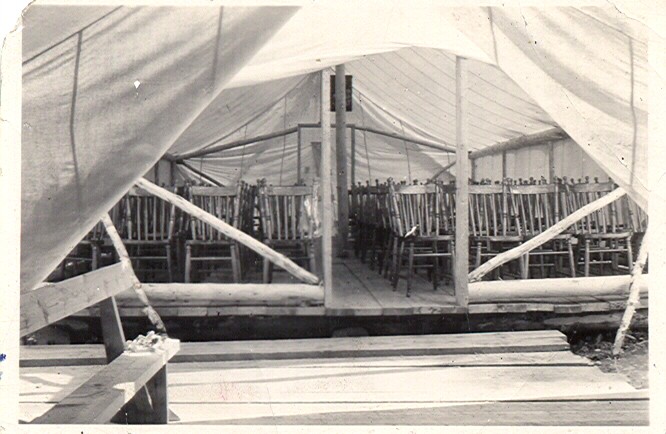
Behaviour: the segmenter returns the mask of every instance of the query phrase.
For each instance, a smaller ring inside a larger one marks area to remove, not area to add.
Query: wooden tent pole
[[[178,165],[182,165],[194,173],[200,176],[200,177],[217,186],[223,186],[221,183],[209,176],[187,163],[183,161],[177,163]]]
[[[332,204],[331,173],[331,141],[330,112],[330,75],[326,69],[321,71],[321,99],[320,97],[321,141],[320,176],[322,211],[322,218],[321,222],[322,226],[322,265],[324,288],[324,300],[325,306],[330,304],[333,298],[332,283],[332,229],[333,219]]]
[[[454,161],[446,165],[430,178],[431,182],[435,180],[456,164],[456,161]]]
[[[507,153],[506,151],[502,151],[502,179],[506,179],[507,177],[508,170],[507,165]]]
[[[468,277],[469,251],[469,214],[468,201],[469,187],[468,180],[469,176],[468,127],[467,87],[468,85],[466,60],[457,55],[456,60],[456,183],[455,205],[456,209],[455,234],[455,249],[454,272],[455,293],[457,304],[466,308],[469,302]]]
[[[301,184],[302,176],[302,130],[299,124],[297,127],[297,183]]]
[[[561,233],[573,224],[590,214],[608,205],[626,194],[623,189],[618,188],[600,198],[579,209],[538,235],[516,247],[506,251],[496,256],[476,269],[469,273],[469,281],[474,282],[479,280],[486,274],[496,268],[504,264],[520,257],[537,247],[549,241]]]
[[[120,237],[110,216],[106,213],[101,220],[109,237],[110,238],[118,256],[121,264],[130,272],[133,283],[133,289],[139,299],[144,306],[143,311],[157,330],[158,332],[166,334],[166,329],[162,321],[160,316],[150,304],[145,292],[142,288],[141,284],[133,269],[129,255]]]
[[[356,128],[352,126],[351,131],[351,173],[350,171],[351,184],[352,188],[355,184],[356,166]]]
[[[631,271],[631,275],[629,285],[629,294],[626,307],[619,327],[615,339],[612,351],[612,355],[619,355],[622,351],[622,346],[637,306],[640,301],[640,287],[637,283],[638,278],[641,276],[648,257],[648,243],[649,239],[647,229],[641,244],[637,259],[634,263]]]
[[[335,66],[335,107],[336,111],[335,115],[336,119],[336,161],[338,218],[337,239],[338,243],[336,255],[343,258],[346,254],[348,232],[349,208],[349,204],[347,170],[346,125],[346,91],[345,64]]]
[[[548,168],[549,178],[548,178],[550,183],[554,183],[555,181],[555,169],[554,146],[554,142],[550,141],[549,143],[548,141]]]
[[[137,186],[170,203],[196,218],[208,224],[226,236],[239,242],[272,262],[276,265],[284,269],[303,282],[311,284],[318,284],[319,280],[315,275],[300,267],[288,258],[257,240],[191,203],[185,199],[163,188],[158,186],[141,177],[136,183]]]

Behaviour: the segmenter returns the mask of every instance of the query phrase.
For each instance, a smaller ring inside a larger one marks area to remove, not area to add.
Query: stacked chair
[[[316,216],[318,189],[316,181],[313,186],[270,186],[263,180],[259,180],[257,196],[260,214],[262,240],[265,244],[287,256],[294,261],[303,263],[311,272],[316,273],[316,266],[314,240],[319,224]],[[271,283],[273,267],[271,262],[264,258],[263,263],[263,283]]]

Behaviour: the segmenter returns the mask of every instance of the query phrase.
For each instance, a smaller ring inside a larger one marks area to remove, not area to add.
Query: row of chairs
[[[379,183],[353,186],[350,192],[350,216],[354,233],[356,255],[378,268],[396,287],[400,277],[406,277],[408,295],[414,270],[427,267],[435,290],[441,275],[452,277],[455,235],[455,185],[440,182],[414,185],[398,184],[389,179],[386,183]],[[491,258],[534,237],[573,212],[616,188],[612,182],[573,182],[564,178],[550,184],[543,179],[527,181],[506,179],[501,182],[492,183],[487,180],[469,186],[470,269],[475,268]],[[599,273],[617,273],[632,268],[635,240],[641,237],[647,227],[647,216],[634,202],[625,197],[597,211],[568,228],[565,232],[506,267],[494,271],[494,278],[518,277],[523,278],[565,275],[575,277],[579,269],[588,277],[595,267]],[[407,265],[407,275],[403,276],[400,269]]]
[[[233,282],[239,282],[251,278],[250,273],[259,257],[242,245],[228,238],[209,225],[179,210],[167,202],[137,187],[133,187],[109,213],[126,247],[140,280],[148,282],[155,281],[202,281],[220,269],[219,264],[229,264]],[[288,255],[311,270],[315,270],[314,233],[317,227],[316,211],[317,186],[273,187],[260,180],[256,186],[241,182],[234,186],[224,187],[188,185],[181,187],[166,187],[170,190],[243,232]],[[61,265],[61,277],[65,277],[64,266],[72,268],[68,274],[78,274],[114,261],[114,251],[101,223],[98,223]],[[263,282],[272,281],[272,264],[263,259]]]

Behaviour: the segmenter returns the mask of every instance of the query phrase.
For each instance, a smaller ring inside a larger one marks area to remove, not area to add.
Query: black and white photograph
[[[318,432],[417,432],[421,429],[454,432],[465,427],[509,433],[522,426],[631,431],[664,428],[660,340],[665,324],[656,303],[664,276],[666,153],[663,149],[666,40],[664,2],[472,3],[445,1],[109,1],[39,0],[17,7],[4,32],[0,72],[0,173],[2,270],[0,311],[0,432],[90,432],[90,425],[109,425],[109,432],[149,432],[188,428],[179,432]]]

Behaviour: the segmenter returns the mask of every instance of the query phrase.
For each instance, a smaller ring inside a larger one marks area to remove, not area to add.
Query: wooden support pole
[[[175,187],[176,183],[177,162],[170,160],[170,185]]]
[[[351,181],[351,185],[354,186],[355,185],[356,177],[356,128],[352,126],[351,131],[351,171],[350,175]]]
[[[477,160],[474,160],[470,159],[470,177],[472,181],[476,182],[477,178]]]
[[[121,239],[109,214],[105,214],[101,220],[118,256],[119,259],[124,268],[130,272],[133,283],[132,287],[137,296],[144,306],[143,311],[155,327],[158,332],[166,334],[166,329],[161,318],[151,305],[142,287],[140,282],[133,269],[129,255]]]
[[[114,297],[110,297],[99,303],[99,307],[101,326],[104,345],[107,359],[108,364],[124,352],[124,348],[125,338],[116,301]]]
[[[502,151],[502,179],[506,179],[507,177],[507,153],[506,151]]]
[[[337,222],[337,257],[344,257],[346,254],[348,233],[349,229],[349,199],[348,190],[347,167],[346,126],[346,106],[345,65],[336,65],[335,74],[336,144],[337,194],[338,215]]]
[[[470,159],[476,159],[485,156],[495,155],[508,150],[514,150],[542,144],[546,142],[566,138],[569,136],[561,128],[557,127],[541,132],[522,136],[492,145],[482,149],[474,151],[470,154]]]
[[[468,283],[469,243],[469,225],[468,221],[469,215],[468,202],[469,186],[468,182],[469,174],[468,132],[467,91],[468,84],[466,60],[457,55],[456,60],[456,183],[456,193],[455,202],[456,210],[455,233],[455,250],[454,277],[456,301],[459,306],[465,307],[469,304]]]
[[[486,274],[496,268],[506,263],[519,258],[535,248],[549,241],[564,231],[573,224],[578,221],[596,211],[608,205],[626,194],[623,189],[618,188],[600,198],[579,209],[535,237],[530,239],[518,246],[502,253],[496,256],[476,269],[469,273],[469,281],[474,282],[479,280]]]
[[[208,224],[229,238],[237,241],[269,260],[274,264],[284,269],[298,279],[306,283],[313,284],[319,284],[319,279],[315,275],[300,267],[288,258],[257,240],[191,203],[185,199],[163,188],[156,185],[145,179],[141,178],[136,183],[137,186],[162,199],[174,205],[192,216]]]
[[[330,305],[333,299],[332,262],[332,234],[333,216],[332,205],[331,174],[331,142],[330,113],[330,76],[326,69],[321,71],[321,105],[320,109],[321,131],[321,153],[320,164],[322,216],[321,224],[322,226],[322,256],[321,261],[322,265],[324,288],[324,299],[325,305]]]
[[[636,309],[640,301],[640,286],[637,282],[642,273],[648,257],[648,249],[649,234],[647,230],[642,240],[637,259],[634,263],[631,272],[630,282],[628,286],[629,294],[626,307],[618,330],[615,339],[612,351],[613,355],[619,355],[622,351],[622,346]]]
[[[356,126],[355,128],[360,131],[368,132],[405,141],[407,142],[434,149],[452,153],[456,151],[455,147],[445,144],[441,144],[433,142],[411,138],[400,134],[383,131],[372,128],[360,126]]]
[[[178,156],[178,161],[199,157],[223,151],[229,150],[249,144],[255,143],[283,136],[297,132],[298,127],[292,127],[284,130],[271,133],[250,138],[237,140],[229,143],[210,147],[205,147],[199,150],[183,154]]]
[[[550,183],[554,183],[555,181],[555,169],[554,146],[554,142],[550,141],[549,143],[548,141],[548,172],[549,176],[548,178]]]
[[[300,184],[302,180],[302,130],[299,125],[297,128],[297,183]]]
[[[179,165],[181,165],[185,167],[202,178],[206,180],[214,185],[219,186],[223,186],[221,183],[210,177],[204,173],[195,168],[191,165],[183,161],[176,163]]]

